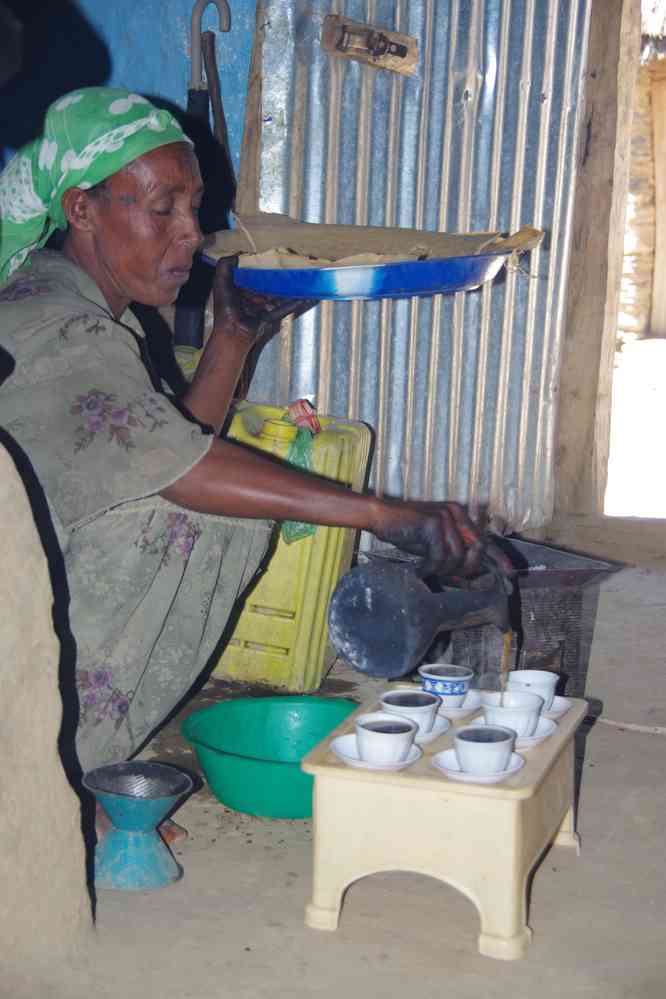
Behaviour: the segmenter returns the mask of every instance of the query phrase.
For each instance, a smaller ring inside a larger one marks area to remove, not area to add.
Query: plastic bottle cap
[[[298,428],[294,425],[281,420],[277,420],[269,419],[264,422],[260,436],[287,442],[292,441],[296,436],[298,432]]]

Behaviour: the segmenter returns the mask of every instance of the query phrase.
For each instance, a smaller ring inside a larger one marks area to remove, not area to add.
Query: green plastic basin
[[[300,770],[300,760],[358,706],[347,699],[294,696],[290,697],[251,698],[226,701],[193,713],[182,723],[181,732],[194,748],[200,765],[216,798],[229,808],[259,816],[274,818],[309,818],[312,814],[312,792],[313,778]]]

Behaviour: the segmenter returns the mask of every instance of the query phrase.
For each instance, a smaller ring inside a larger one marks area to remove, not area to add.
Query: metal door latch
[[[418,50],[416,38],[366,23],[352,21],[339,15],[329,15],[324,20],[321,42],[322,46],[329,54],[358,61],[379,69],[387,69],[405,75],[414,75],[418,61]]]
[[[349,24],[342,24],[339,39],[336,45],[336,49],[347,54],[370,54],[375,61],[388,54],[403,58],[407,56],[407,46],[391,41],[384,33],[371,29],[358,29]]]

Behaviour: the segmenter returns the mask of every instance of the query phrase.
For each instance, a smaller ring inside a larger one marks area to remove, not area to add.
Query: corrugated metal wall
[[[326,304],[303,318],[291,333],[275,340],[260,361],[250,395],[280,402],[309,395],[322,411],[367,421],[378,433],[372,474],[375,489],[394,496],[452,498],[490,504],[492,511],[516,529],[543,525],[550,517],[553,498],[553,437],[574,177],[572,170],[590,0],[260,0],[260,22],[264,27],[260,210],[287,213],[307,221],[403,226],[436,230],[514,230],[524,223],[547,229],[545,244],[524,261],[530,273],[511,270],[476,293],[392,302]],[[322,21],[331,12],[417,36],[420,54],[419,75],[411,79],[327,56],[318,45]]]

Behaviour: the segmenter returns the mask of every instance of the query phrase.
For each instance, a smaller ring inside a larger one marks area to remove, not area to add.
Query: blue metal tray
[[[471,290],[494,278],[504,265],[508,255],[497,253],[383,264],[302,269],[270,269],[234,268],[234,281],[237,286],[264,294],[290,298],[326,300],[339,300],[401,298]],[[206,262],[214,263],[209,257]]]

